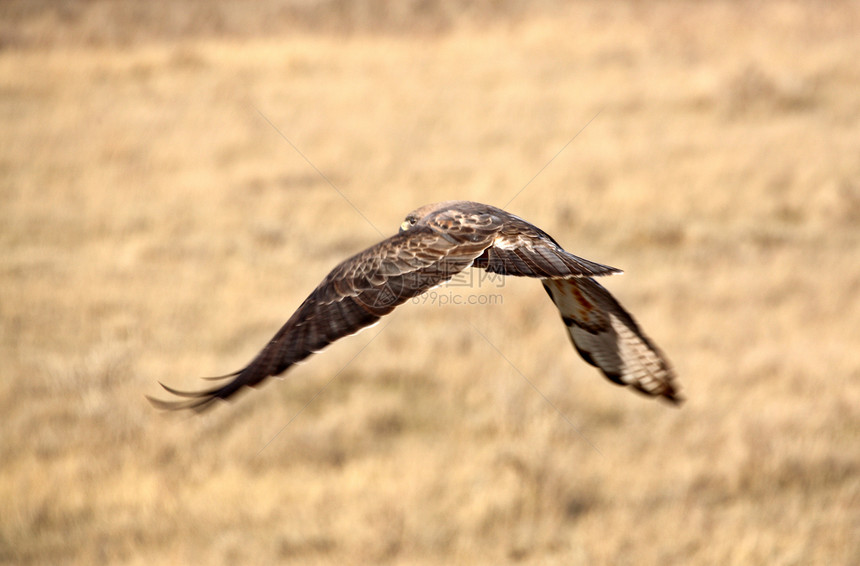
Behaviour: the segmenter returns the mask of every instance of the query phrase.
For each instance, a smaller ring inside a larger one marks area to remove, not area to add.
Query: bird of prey
[[[304,301],[284,325],[246,367],[221,378],[230,380],[218,386],[194,392],[180,391],[161,384],[169,392],[183,399],[171,401],[149,399],[157,408],[205,410],[219,399],[228,399],[241,390],[278,375],[337,340],[371,325],[402,303],[448,281],[470,266],[506,276],[538,278],[559,312],[575,349],[588,364],[598,367],[610,381],[677,404],[681,402],[674,371],[660,350],[641,330],[633,318],[596,279],[622,270],[580,258],[564,250],[550,235],[522,219],[494,206],[468,201],[447,201],[423,206],[407,215],[398,233],[353,256],[336,266]]]

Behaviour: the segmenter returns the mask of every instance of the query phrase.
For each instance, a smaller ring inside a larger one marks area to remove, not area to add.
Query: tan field
[[[737,2],[476,3],[461,12],[453,2],[381,3],[38,2],[9,0],[0,4],[0,536],[0,562],[15,564],[673,564],[856,565],[860,560],[860,6],[855,2]],[[471,286],[442,287],[276,379],[202,415],[159,413],[144,395],[167,397],[156,382],[191,390],[248,362],[335,264],[397,230],[405,214],[423,203],[463,198],[502,206],[542,227],[573,253],[626,270],[604,282],[674,362],[688,402],[678,409],[612,385],[578,357],[551,302],[535,280],[486,281],[471,273]]]

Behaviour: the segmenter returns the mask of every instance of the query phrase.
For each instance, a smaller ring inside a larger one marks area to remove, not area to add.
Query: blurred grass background
[[[857,564],[860,560],[860,113],[860,4],[846,1],[710,2],[211,2],[5,1],[0,6],[0,404],[0,562],[15,564],[308,563],[337,564]],[[406,213],[424,203],[456,198],[506,205],[543,228],[574,253],[626,270],[606,283],[674,362],[689,401],[678,411],[612,386],[577,357],[551,303],[533,280],[449,291],[503,296],[495,305],[407,305],[372,330],[342,341],[279,379],[199,418],[160,414],[144,401],[160,380],[185,389],[199,386],[198,376],[230,372],[248,362],[334,264],[396,230]],[[520,376],[521,372],[565,415],[572,427]],[[335,190],[281,136],[288,138],[339,190]]]

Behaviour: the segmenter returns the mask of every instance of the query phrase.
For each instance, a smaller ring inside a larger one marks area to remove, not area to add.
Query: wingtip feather
[[[177,401],[167,401],[148,396],[144,396],[150,404],[155,408],[159,410],[175,412],[176,411],[191,410],[197,413],[202,413],[212,406],[217,397],[209,396]]]
[[[196,399],[208,396],[211,393],[208,391],[204,391],[194,392],[188,391],[178,390],[167,385],[161,382],[158,382],[161,387],[170,393],[177,396],[190,399]]]
[[[661,398],[666,400],[672,407],[680,408],[682,404],[686,401],[686,397],[676,392],[672,391],[662,395]]]

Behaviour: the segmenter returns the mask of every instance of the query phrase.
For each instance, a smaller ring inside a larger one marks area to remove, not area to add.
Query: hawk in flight
[[[227,399],[246,387],[253,387],[272,376],[276,376],[335,341],[371,325],[403,303],[447,281],[471,266],[507,276],[538,278],[558,310],[575,348],[588,364],[598,367],[611,382],[631,387],[647,395],[661,397],[676,404],[681,402],[673,370],[661,352],[642,331],[632,317],[595,278],[621,272],[615,268],[590,261],[566,252],[551,236],[528,222],[499,208],[469,201],[450,201],[423,206],[407,215],[398,233],[342,262],[329,273],[276,334],[245,368],[217,379],[230,379],[221,385],[195,392],[180,391],[161,384],[167,391],[183,399],[170,401],[149,399],[158,408],[204,410],[220,399]]]

